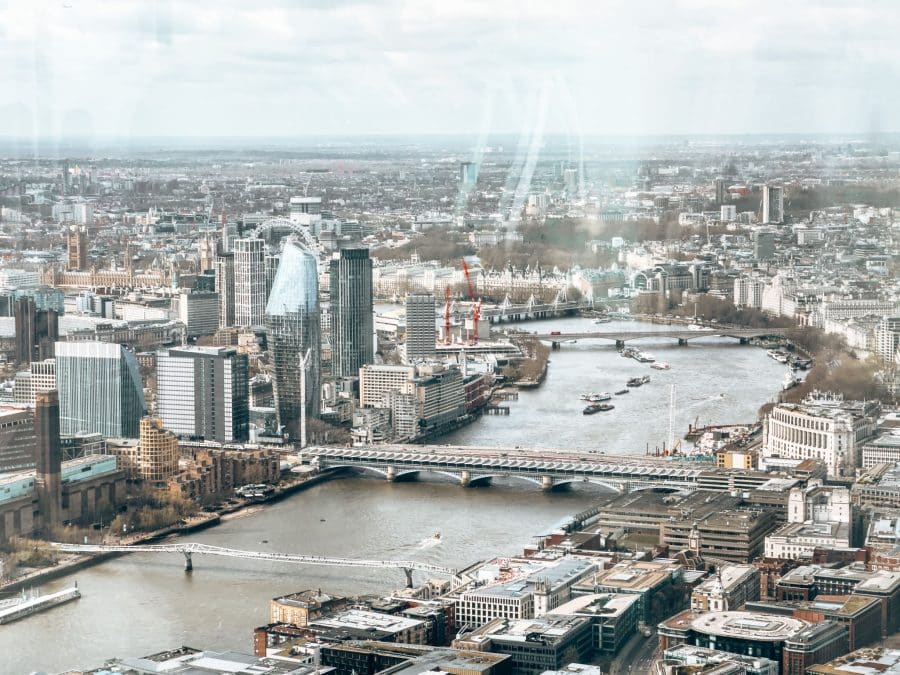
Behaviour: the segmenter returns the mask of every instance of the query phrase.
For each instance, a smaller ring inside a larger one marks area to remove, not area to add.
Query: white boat
[[[613,397],[609,392],[603,392],[599,394],[592,394],[588,399],[589,402],[596,403],[609,400]]]
[[[666,362],[656,362],[652,363],[650,367],[659,370],[668,370],[672,367]]]
[[[802,380],[795,375],[793,371],[788,371],[785,375],[782,382],[782,390],[786,391],[802,383]]]

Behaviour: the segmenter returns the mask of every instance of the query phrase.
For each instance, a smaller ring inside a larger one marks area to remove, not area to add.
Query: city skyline
[[[214,8],[161,2],[111,6],[88,2],[0,5],[5,41],[0,47],[0,126],[10,138],[251,137],[460,133],[478,138],[491,133],[602,135],[769,133],[873,133],[897,131],[890,112],[897,107],[900,52],[893,38],[900,11],[888,1],[853,7],[844,3],[737,3],[725,6],[700,0],[664,2],[648,12],[621,2],[556,4],[551,8],[535,3],[456,3],[451,8],[438,3],[270,3],[264,7],[218,3]],[[95,101],[106,94],[101,114]]]

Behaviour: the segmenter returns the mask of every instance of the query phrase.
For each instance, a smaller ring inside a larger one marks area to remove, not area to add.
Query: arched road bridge
[[[614,342],[617,347],[623,347],[626,341],[648,338],[666,338],[677,339],[679,345],[686,345],[689,340],[704,337],[729,337],[738,339],[741,344],[746,344],[750,339],[760,337],[784,337],[787,333],[786,329],[776,328],[739,328],[718,327],[695,330],[674,329],[651,331],[565,332],[535,333],[523,333],[524,336],[551,342],[554,348],[566,341],[589,339],[603,340]]]
[[[404,571],[408,588],[413,586],[413,572],[418,571],[449,576],[456,576],[456,570],[440,566],[416,561],[394,560],[374,560],[269,552],[250,551],[225,548],[192,542],[169,544],[110,545],[51,543],[53,547],[62,552],[86,554],[119,553],[180,553],[184,555],[186,572],[193,569],[193,554],[271,561],[295,564],[344,567],[400,569]]]
[[[579,482],[599,484],[621,492],[657,487],[682,489],[693,487],[701,474],[714,466],[708,462],[692,462],[688,464],[667,460],[644,457],[545,451],[505,450],[501,448],[482,448],[439,446],[374,445],[354,447],[310,447],[304,450],[304,456],[318,464],[320,469],[354,468],[375,472],[393,481],[407,477],[412,478],[423,471],[450,476],[465,486],[485,484],[495,477],[512,477],[531,482],[546,490],[562,485]]]

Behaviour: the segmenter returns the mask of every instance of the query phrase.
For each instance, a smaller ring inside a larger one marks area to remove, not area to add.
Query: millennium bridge
[[[546,490],[574,483],[593,483],[621,492],[660,487],[664,488],[687,489],[695,487],[700,475],[714,467],[713,463],[697,461],[686,462],[639,456],[624,456],[560,451],[444,446],[384,445],[352,447],[308,447],[303,452],[303,456],[323,470],[348,468],[373,472],[393,481],[413,479],[423,472],[449,476],[464,486],[483,485],[498,477],[521,479],[535,484]]]
[[[185,559],[185,571],[193,571],[193,554],[238,558],[294,564],[364,568],[399,569],[405,573],[408,588],[413,586],[413,572],[417,571],[448,576],[456,576],[456,570],[440,566],[416,561],[398,560],[374,560],[268,552],[249,551],[225,548],[192,542],[169,544],[107,545],[55,543],[50,544],[56,549],[62,552],[84,554],[133,553],[153,553],[162,554],[181,553]]]

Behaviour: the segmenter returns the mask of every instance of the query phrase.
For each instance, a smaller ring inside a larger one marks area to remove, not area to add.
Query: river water
[[[81,600],[0,628],[0,673],[57,672],[70,667],[100,665],[107,657],[138,656],[185,644],[203,648],[252,650],[252,628],[267,622],[269,598],[310,587],[337,594],[387,593],[405,583],[401,571],[296,566],[231,558],[195,556],[193,574],[184,574],[181,555],[136,554],[116,559],[43,586],[46,593],[77,581],[84,594]],[[371,477],[334,480],[191,536],[191,540],[230,548],[378,559],[411,559],[457,568],[488,556],[519,553],[536,536],[556,528],[571,514],[589,505],[601,489],[581,484],[568,491],[544,493],[527,482],[501,482],[489,488],[464,488],[441,480],[392,484]],[[548,379],[540,389],[521,393],[508,416],[487,416],[441,440],[446,443],[596,449],[611,453],[641,454],[663,443],[667,433],[670,383],[677,385],[676,429],[679,434],[698,416],[701,423],[753,420],[759,406],[776,394],[784,370],[760,349],[738,345],[733,341],[705,338],[685,347],[651,339],[637,344],[673,366],[666,372],[618,356],[613,347],[579,342],[552,353]],[[615,411],[584,417],[578,394],[587,391],[612,391],[623,388],[627,378],[650,373],[651,383],[615,400]],[[592,325],[586,318],[522,324],[526,330],[601,330],[666,328],[635,323]]]

